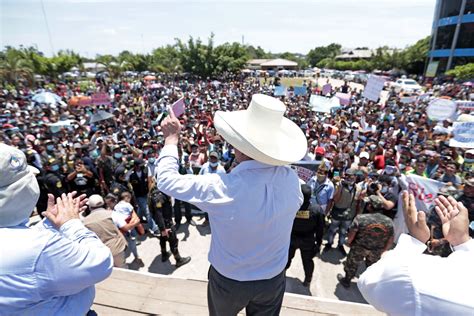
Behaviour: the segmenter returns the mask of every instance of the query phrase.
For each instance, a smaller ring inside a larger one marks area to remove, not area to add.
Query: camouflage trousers
[[[365,263],[367,267],[378,261],[382,255],[383,249],[372,250],[366,249],[362,247],[357,245],[353,245],[350,250],[347,257],[345,262],[343,263],[346,276],[346,278],[350,280],[355,277],[359,264],[365,260]]]

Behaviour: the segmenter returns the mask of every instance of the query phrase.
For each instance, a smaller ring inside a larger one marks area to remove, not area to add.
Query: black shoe
[[[205,227],[209,226],[209,222],[210,221],[206,220],[200,225]]]
[[[345,256],[347,255],[347,251],[346,253],[345,249],[343,245],[339,245],[341,246],[338,246],[338,250]]]
[[[337,278],[340,284],[346,288],[349,288],[351,283],[350,280],[349,280],[341,274],[337,274]]]
[[[179,230],[179,229],[181,225],[181,223],[176,223],[175,226],[175,230]]]
[[[192,226],[197,226],[197,223],[192,219],[191,219],[187,221],[188,224]]]
[[[304,288],[305,287],[309,287],[311,283],[311,280],[310,279],[306,279],[306,277],[303,283]]]
[[[323,252],[326,252],[332,249],[332,246],[330,244],[326,244],[324,248],[323,247]]]
[[[180,257],[176,262],[176,268],[178,268],[190,262],[191,261],[191,257]]]
[[[168,260],[172,253],[169,251],[168,251],[164,253],[162,252],[161,256],[161,260],[162,262],[166,262]]]
[[[152,237],[159,238],[161,234],[160,234],[159,230],[154,231],[150,230],[149,231],[149,235]]]

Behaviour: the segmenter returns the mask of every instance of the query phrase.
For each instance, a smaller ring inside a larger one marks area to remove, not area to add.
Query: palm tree
[[[34,75],[33,68],[31,64],[24,56],[20,51],[11,48],[7,48],[2,59],[0,61],[0,75],[2,79],[17,86],[20,79],[26,80],[31,84],[34,80]]]

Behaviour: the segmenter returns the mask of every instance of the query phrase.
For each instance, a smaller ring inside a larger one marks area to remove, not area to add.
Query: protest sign
[[[432,77],[430,78],[436,77],[437,70],[439,65],[439,61],[433,61],[429,63],[427,68],[426,71],[425,76],[428,77]]]
[[[296,171],[299,178],[306,183],[314,176],[315,172],[305,167],[297,166],[292,166],[292,168]]]
[[[336,93],[335,97],[336,96],[338,98],[341,105],[349,105],[350,103],[351,95],[348,93]]]
[[[429,103],[429,104],[427,108],[427,113],[429,118],[433,120],[443,120],[447,119],[451,117],[455,114],[456,110],[456,104],[454,101],[446,99],[438,98],[433,100]]]
[[[274,96],[285,96],[287,92],[285,86],[276,86],[274,92]]]
[[[108,94],[103,92],[100,92],[92,94],[91,99],[91,103],[94,105],[110,105],[111,103]]]
[[[303,86],[295,86],[294,89],[294,95],[299,96],[303,96],[307,94],[307,87]]]
[[[405,190],[414,195],[416,207],[418,211],[423,211],[429,214],[440,189],[446,184],[435,180],[412,174],[406,176],[402,175],[399,182],[402,189]],[[406,227],[403,211],[402,194],[399,195],[397,213],[394,220],[395,241],[397,241],[401,233],[407,233],[408,231]]]
[[[408,97],[402,97],[400,98],[400,102],[405,104],[414,103],[417,99],[417,97],[415,96],[410,96]]]
[[[474,111],[474,101],[464,101],[459,100],[455,101],[456,104],[458,109],[462,111]]]
[[[171,107],[176,117],[180,117],[185,111],[185,107],[184,98],[181,98],[175,102]]]
[[[376,102],[380,97],[380,93],[383,89],[385,81],[385,79],[381,77],[373,75],[370,75],[370,76],[364,89],[363,94],[362,96],[368,99],[369,100]]]
[[[310,104],[312,107],[313,111],[318,112],[329,113],[331,112],[331,108],[340,106],[339,99],[335,97],[329,98],[323,96],[315,95],[311,95],[310,100]]]
[[[474,122],[455,122],[453,126],[454,128],[453,132],[454,136],[450,141],[449,144],[450,147],[467,148],[474,148]]]
[[[322,88],[322,95],[327,96],[325,95],[331,94],[332,88],[331,84],[327,83],[329,84],[325,84]]]

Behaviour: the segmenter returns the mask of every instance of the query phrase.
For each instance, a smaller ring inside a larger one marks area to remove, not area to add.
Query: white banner
[[[464,110],[474,111],[474,101],[465,101],[457,100],[455,102],[459,110],[466,111]]]
[[[457,107],[455,102],[447,99],[439,98],[432,100],[429,104],[427,108],[427,114],[430,119],[435,120],[441,121],[450,118],[456,113]]]
[[[469,148],[474,148],[474,122],[455,122],[453,125],[454,129],[453,131],[454,137],[450,140],[449,145],[450,147]]]
[[[362,96],[372,101],[376,102],[380,98],[380,94],[384,87],[385,79],[381,77],[373,75],[370,75],[366,85],[364,89],[363,94]]]
[[[313,111],[317,112],[330,113],[331,108],[340,106],[340,102],[338,98],[336,97],[329,98],[322,96],[312,94],[309,102],[313,110]]]
[[[413,175],[402,175],[400,179],[400,185],[403,190],[408,190],[408,192],[414,194],[417,210],[426,212],[428,216],[440,189],[446,185],[444,183],[431,179],[411,174]],[[395,241],[398,241],[399,236],[403,233],[408,233],[408,230],[406,226],[403,211],[402,193],[399,196],[397,213],[394,219],[394,229]]]

